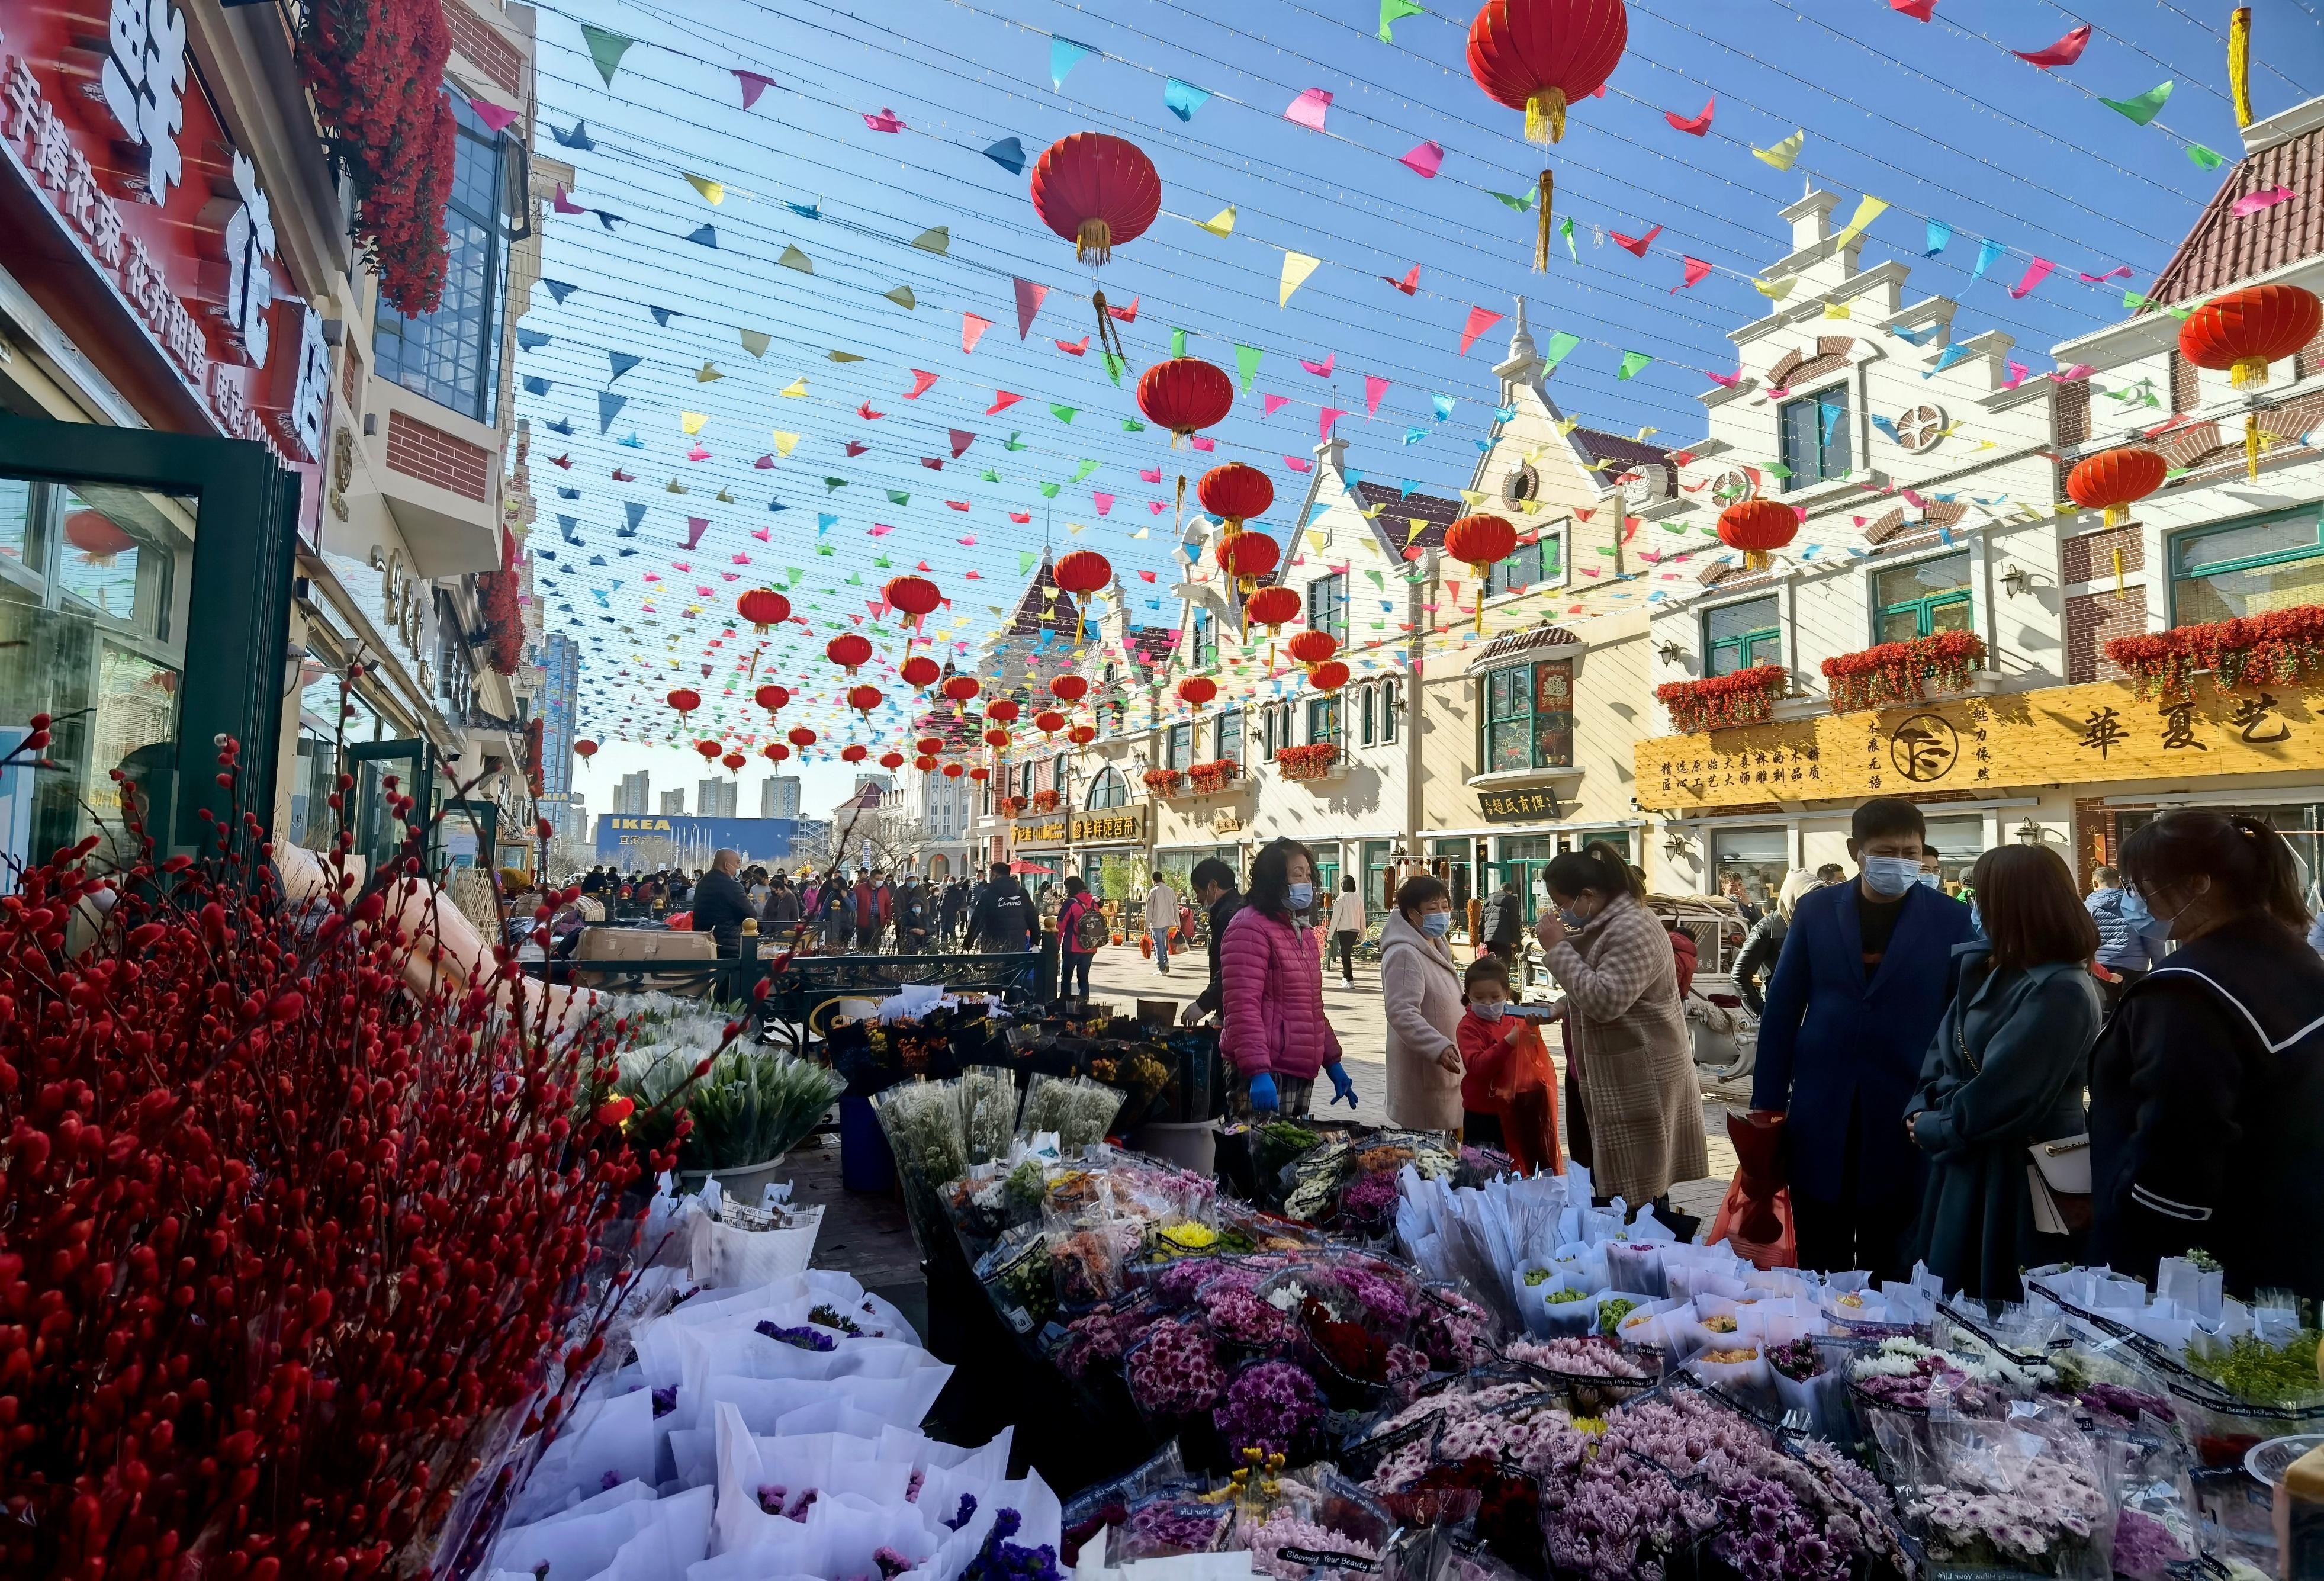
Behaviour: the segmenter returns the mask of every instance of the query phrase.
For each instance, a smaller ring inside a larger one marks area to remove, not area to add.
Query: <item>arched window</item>
[[[1397,739],[1399,684],[1395,679],[1382,681],[1380,689],[1381,717],[1380,741],[1384,744],[1393,744]]]
[[[1116,768],[1109,766],[1101,771],[1093,781],[1086,804],[1088,810],[1099,810],[1120,808],[1127,805],[1129,799],[1128,782]]]

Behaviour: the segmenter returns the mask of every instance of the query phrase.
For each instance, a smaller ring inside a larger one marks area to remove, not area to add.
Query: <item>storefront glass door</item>
[[[1472,842],[1465,837],[1443,837],[1430,842],[1429,870],[1447,885],[1452,904],[1453,926],[1452,937],[1466,941],[1469,937],[1468,904],[1473,889]]]
[[[1498,857],[1488,868],[1488,892],[1499,891],[1507,881],[1513,880],[1524,905],[1524,919],[1529,927],[1547,902],[1543,874],[1556,853],[1556,841],[1551,837],[1502,837],[1498,841]]]
[[[355,853],[365,861],[367,873],[374,873],[402,852],[413,827],[426,827],[431,815],[434,765],[433,748],[423,738],[352,744],[346,749],[348,770],[355,781],[351,808]],[[392,777],[396,794],[415,798],[409,824],[390,809],[387,800]]]
[[[500,809],[493,803],[456,800],[447,804],[430,833],[431,869],[439,879],[455,867],[493,865]]]

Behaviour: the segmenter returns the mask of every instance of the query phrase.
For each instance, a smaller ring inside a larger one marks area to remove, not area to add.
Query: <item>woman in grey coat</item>
[[[2063,861],[2052,849],[2012,845],[1987,851],[1975,866],[1972,882],[1984,937],[1953,948],[1960,963],[1960,986],[1926,1057],[1921,1086],[1906,1110],[1905,1125],[1932,1162],[1920,1218],[1919,1255],[1950,1286],[1987,1299],[2022,1299],[2020,1271],[2069,1256],[2072,1237],[2036,1230],[2028,1173],[2031,1146],[2087,1133],[2082,1096],[2089,1052],[2103,1020],[2098,992],[2087,968],[2099,938]]]

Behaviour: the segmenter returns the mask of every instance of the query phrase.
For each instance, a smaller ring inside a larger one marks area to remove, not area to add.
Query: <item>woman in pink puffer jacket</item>
[[[1230,1114],[1247,1120],[1256,1112],[1277,1110],[1286,1116],[1308,1114],[1317,1070],[1330,1074],[1337,1096],[1355,1105],[1352,1083],[1340,1067],[1341,1048],[1323,1010],[1321,957],[1299,920],[1313,903],[1313,857],[1302,845],[1280,839],[1263,849],[1254,860],[1247,902],[1228,924],[1221,948],[1220,970],[1223,1017],[1219,1047],[1232,1068],[1228,1095]]]

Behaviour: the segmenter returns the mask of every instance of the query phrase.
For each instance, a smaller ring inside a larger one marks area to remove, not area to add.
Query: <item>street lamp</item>
[[[2030,816],[2015,831],[2015,837],[2019,843],[2031,846],[2037,846],[2043,844],[2047,832],[2043,826]]]

